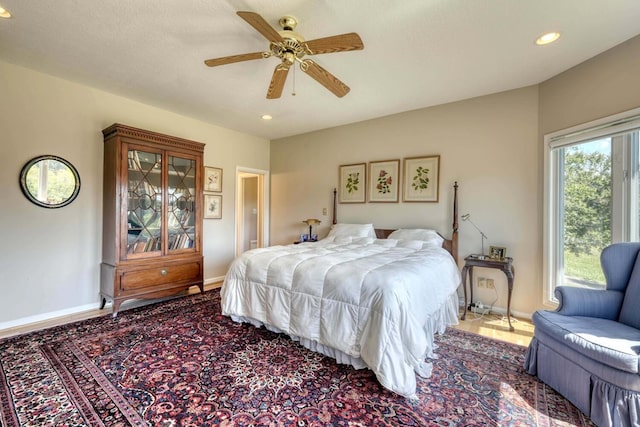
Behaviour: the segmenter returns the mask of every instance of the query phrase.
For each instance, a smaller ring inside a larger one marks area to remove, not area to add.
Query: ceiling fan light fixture
[[[558,40],[560,36],[560,32],[549,32],[540,36],[536,39],[535,43],[540,46],[549,44],[554,42]]]
[[[285,52],[282,57],[283,63],[290,66],[290,65],[294,64],[296,57],[296,56],[294,53],[290,52]]]

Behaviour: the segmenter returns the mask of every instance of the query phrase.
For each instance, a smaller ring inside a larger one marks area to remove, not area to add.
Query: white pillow
[[[370,237],[355,237],[357,238],[352,238],[352,239],[351,243],[361,245],[367,245],[372,243],[375,242],[375,239]]]
[[[397,247],[407,248],[417,250],[423,249],[425,245],[429,247],[429,244],[421,240],[398,240],[396,246]]]
[[[435,230],[427,229],[399,229],[392,232],[388,237],[388,239],[406,240],[419,240],[435,246],[442,246],[444,238],[438,234]]]
[[[327,237],[370,237],[374,238],[376,237],[374,228],[372,224],[352,224],[340,223],[338,224],[332,225]]]

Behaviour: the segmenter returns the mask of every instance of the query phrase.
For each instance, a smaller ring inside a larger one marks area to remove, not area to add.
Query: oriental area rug
[[[566,400],[522,369],[525,348],[452,329],[437,339],[438,348],[431,379],[418,379],[417,399],[406,399],[383,389],[369,370],[356,370],[305,349],[285,336],[244,324],[238,324],[221,315],[219,289],[193,295],[121,312],[115,318],[110,315],[19,336],[0,341],[0,424],[7,427],[32,426],[292,426],[590,426],[588,419]]]

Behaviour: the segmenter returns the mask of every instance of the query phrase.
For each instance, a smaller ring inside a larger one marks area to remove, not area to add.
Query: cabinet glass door
[[[128,166],[128,187],[127,210],[128,227],[127,234],[127,254],[132,254],[158,251],[162,251],[162,153],[145,151],[133,149],[129,149],[127,154]]]
[[[194,247],[195,241],[196,207],[196,163],[195,159],[186,158],[173,155],[168,155],[167,212],[168,250],[171,251]]]

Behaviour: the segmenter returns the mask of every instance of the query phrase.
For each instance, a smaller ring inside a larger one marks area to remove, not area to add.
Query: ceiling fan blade
[[[301,62],[301,70],[309,75],[338,97],[344,97],[350,90],[350,88],[337,78],[312,60],[307,59]]]
[[[289,70],[290,67],[284,64],[279,64],[275,69],[269,87],[267,94],[267,99],[275,99],[280,98],[282,93]]]
[[[250,53],[230,56],[212,59],[205,60],[204,62],[207,66],[211,67],[228,64],[245,61],[264,58],[266,56],[261,52],[253,52],[255,53]]]
[[[243,11],[239,11],[236,13],[259,32],[268,40],[272,42],[284,42],[284,40],[276,30],[268,24],[268,22],[260,15],[254,12]]]
[[[333,36],[307,41],[306,44],[311,54],[320,54],[338,52],[344,51],[361,50],[364,48],[364,44],[358,34],[354,33],[345,34]]]

